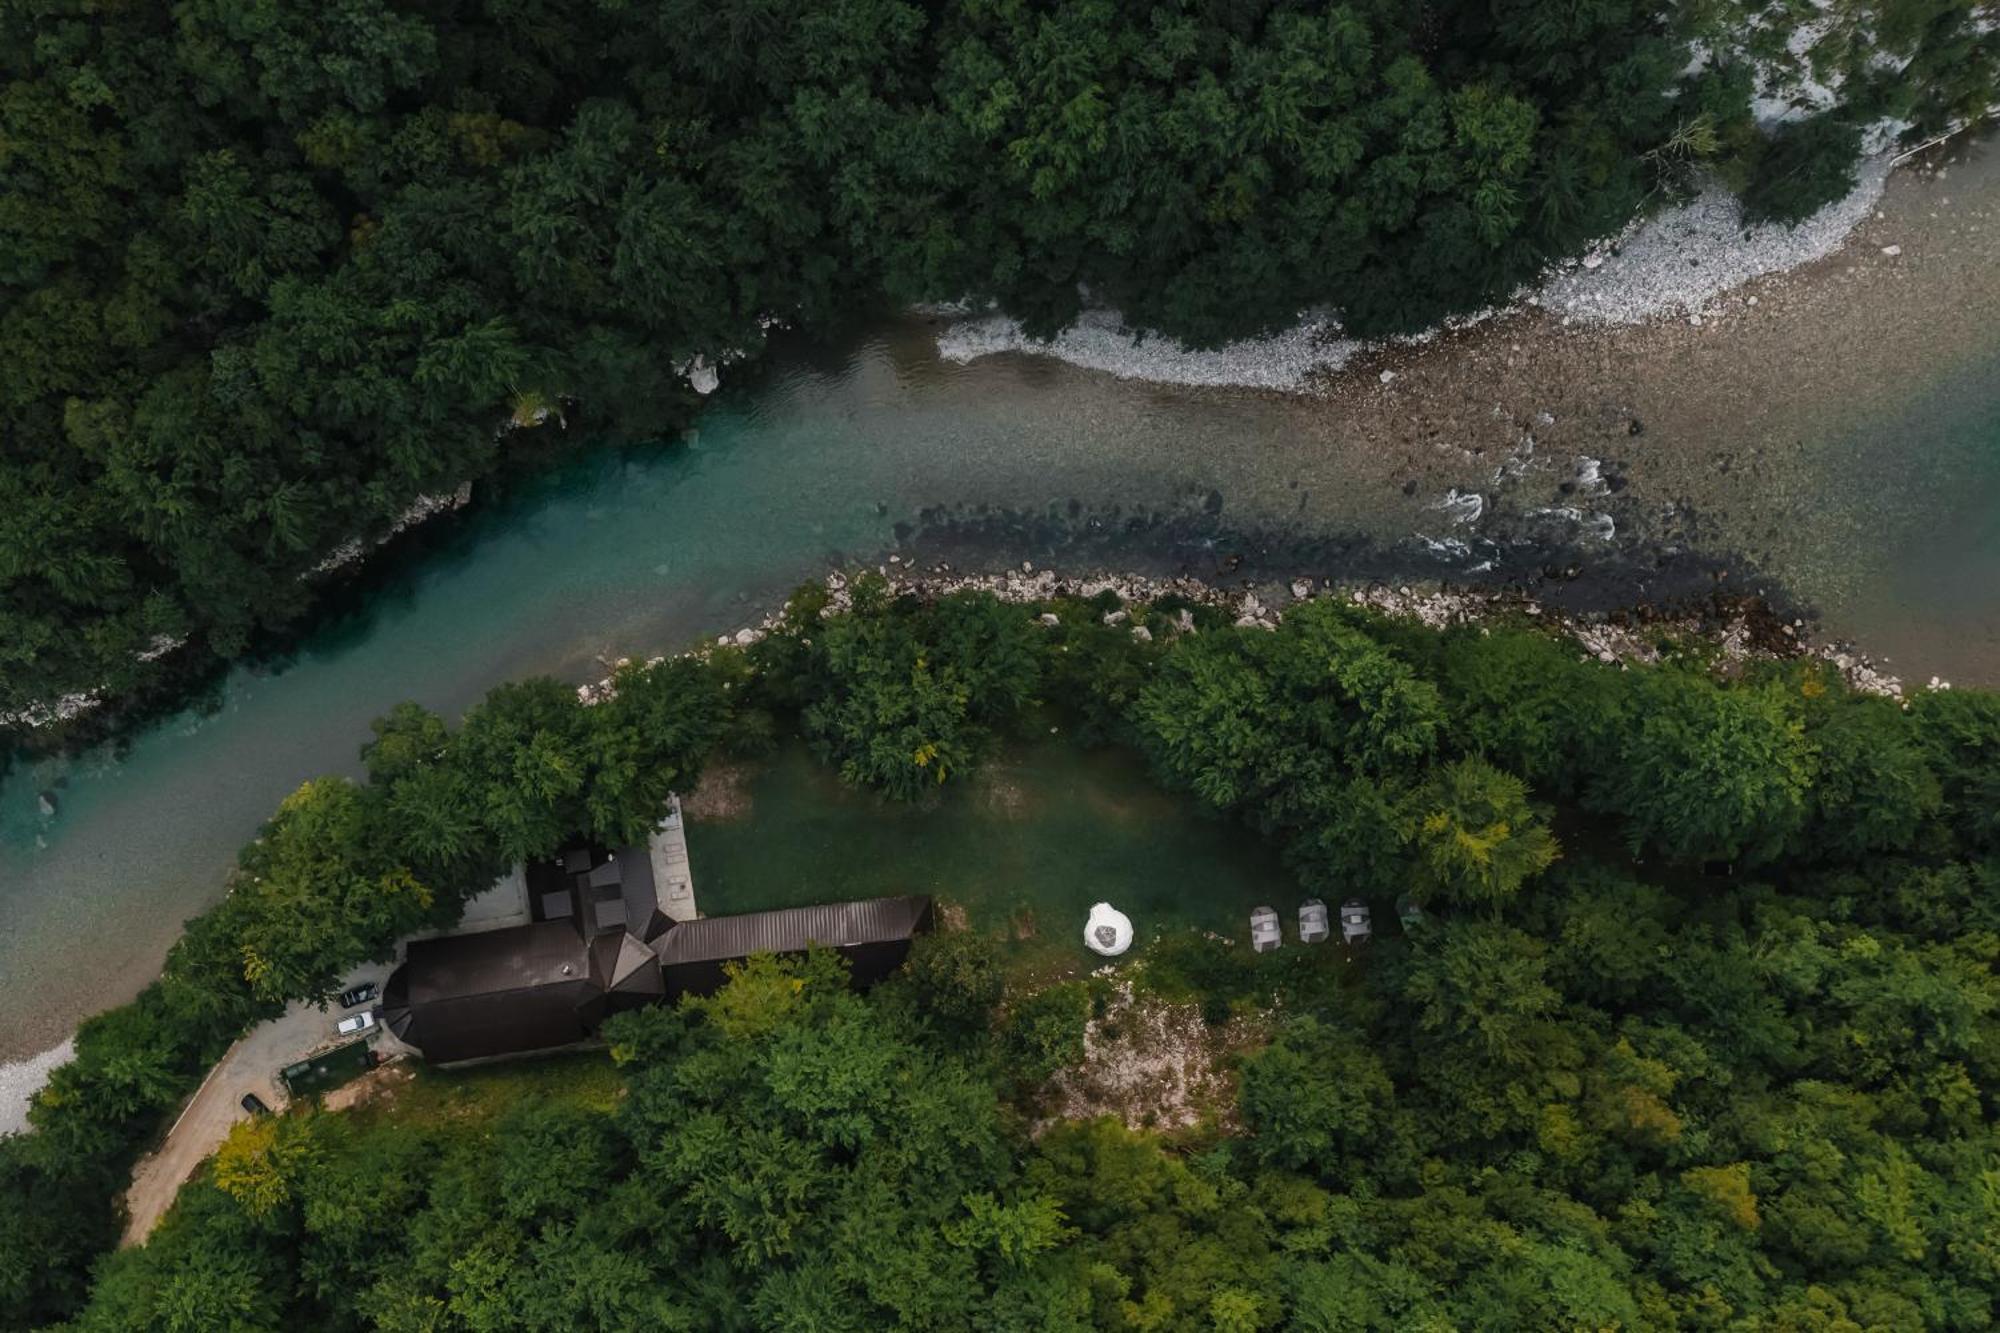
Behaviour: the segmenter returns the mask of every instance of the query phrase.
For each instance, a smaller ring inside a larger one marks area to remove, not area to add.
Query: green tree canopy
[[[1561,851],[1543,816],[1530,805],[1527,784],[1479,759],[1468,758],[1439,767],[1412,798],[1408,835],[1416,852],[1419,894],[1436,891],[1444,900],[1468,905],[1498,905],[1517,893],[1524,883],[1552,865]]]
[[[1817,765],[1817,753],[1805,730],[1797,700],[1782,695],[1777,686],[1722,688],[1705,677],[1669,669],[1642,677],[1635,720],[1626,733],[1616,762],[1598,775],[1586,799],[1623,816],[1630,841],[1678,860],[1773,858],[1802,823]]]

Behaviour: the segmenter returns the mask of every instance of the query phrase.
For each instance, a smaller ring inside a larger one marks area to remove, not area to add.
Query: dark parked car
[[[370,982],[343,991],[338,997],[342,1008],[352,1008],[373,1000],[377,994],[376,983]]]
[[[253,1092],[244,1094],[240,1102],[244,1110],[252,1114],[261,1116],[271,1114],[270,1108],[264,1103],[262,1099]]]

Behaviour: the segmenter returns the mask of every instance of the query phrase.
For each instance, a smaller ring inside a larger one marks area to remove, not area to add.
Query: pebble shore
[[[1107,572],[1065,574],[1029,563],[1001,572],[965,572],[942,564],[922,571],[897,559],[873,569],[895,595],[934,599],[961,592],[985,592],[1007,603],[1043,606],[1061,600],[1092,600],[1110,592],[1121,606],[1103,614],[1106,625],[1133,621],[1131,609],[1171,598],[1232,613],[1236,628],[1276,630],[1288,604],[1329,596],[1438,630],[1456,625],[1530,621],[1576,644],[1579,654],[1609,665],[1637,666],[1659,662],[1662,639],[1703,640],[1712,646],[1714,668],[1725,675],[1747,661],[1812,658],[1826,663],[1855,691],[1901,699],[1904,683],[1849,643],[1814,644],[1803,621],[1776,618],[1757,598],[1737,599],[1725,618],[1665,609],[1642,609],[1614,615],[1581,615],[1560,611],[1524,594],[1508,589],[1457,589],[1439,585],[1345,585],[1301,576],[1277,588],[1230,588],[1200,579]],[[781,626],[790,603],[756,623],[722,635],[690,652],[698,657],[718,648],[748,648]],[[852,608],[853,571],[833,570],[823,580],[830,597],[822,615],[840,615]],[[578,688],[585,704],[601,703],[615,692],[615,672],[634,663],[627,657],[611,663],[614,674]],[[1192,620],[1183,613],[1178,631],[1193,632]],[[1134,622],[1134,635],[1151,639],[1150,630]],[[1054,611],[1043,612],[1043,623],[1058,624]],[[649,666],[667,659],[661,655],[644,659]],[[1947,682],[1932,680],[1931,688],[1950,688]]]
[[[34,1094],[44,1086],[55,1069],[70,1060],[74,1052],[74,1040],[66,1040],[59,1045],[32,1058],[0,1065],[0,1137],[28,1129],[28,1111]]]
[[[1001,353],[1040,355],[1121,378],[1190,386],[1248,388],[1300,393],[1315,392],[1358,357],[1425,345],[1442,333],[1457,332],[1504,314],[1541,310],[1567,326],[1619,326],[1682,318],[1698,327],[1718,300],[1755,279],[1799,268],[1834,254],[1875,210],[1893,167],[1885,154],[1860,163],[1852,191],[1795,226],[1747,223],[1733,193],[1712,183],[1686,201],[1639,219],[1579,255],[1551,266],[1538,284],[1518,291],[1505,308],[1463,316],[1427,333],[1370,342],[1344,337],[1335,315],[1309,311],[1285,331],[1205,349],[1190,348],[1168,335],[1129,327],[1116,309],[1089,309],[1069,328],[1049,339],[1031,338],[1016,321],[1002,314],[964,315],[939,332],[936,349],[944,360],[962,363]]]

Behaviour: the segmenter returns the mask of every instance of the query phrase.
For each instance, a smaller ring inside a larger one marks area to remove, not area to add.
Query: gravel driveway
[[[222,1143],[233,1123],[249,1116],[240,1103],[245,1093],[254,1093],[275,1111],[283,1109],[289,1100],[277,1078],[279,1070],[336,1042],[335,1025],[351,1011],[294,1003],[281,1016],[251,1030],[225,1053],[193,1096],[159,1148],[138,1163],[127,1198],[128,1224],[121,1243],[127,1246],[144,1242],[181,1187]],[[344,988],[373,980],[380,988],[393,968],[393,964],[361,968],[345,981]],[[383,1050],[402,1047],[378,1027],[377,1046]]]

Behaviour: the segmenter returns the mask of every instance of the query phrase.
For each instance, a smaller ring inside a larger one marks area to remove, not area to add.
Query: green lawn
[[[364,1123],[474,1123],[492,1120],[512,1107],[530,1101],[562,1102],[608,1113],[622,1094],[622,1083],[607,1051],[587,1050],[520,1059],[462,1070],[437,1070],[412,1061],[413,1077],[395,1086],[392,1093],[374,1098],[355,1109],[354,1116]]]
[[[1136,757],[1118,750],[1087,750],[1052,738],[1042,743],[1010,746],[961,787],[943,792],[931,807],[901,805],[849,787],[799,747],[786,747],[745,782],[746,808],[730,819],[691,819],[687,836],[701,911],[713,915],[893,894],[928,893],[965,909],[971,928],[1037,946],[1079,965],[1101,962],[1084,948],[1081,930],[1092,903],[1108,900],[1132,917],[1139,942],[1190,926],[1245,940],[1250,908],[1267,902],[1288,919],[1303,896],[1269,844],[1239,824],[1210,818],[1185,799],[1159,790]]]

